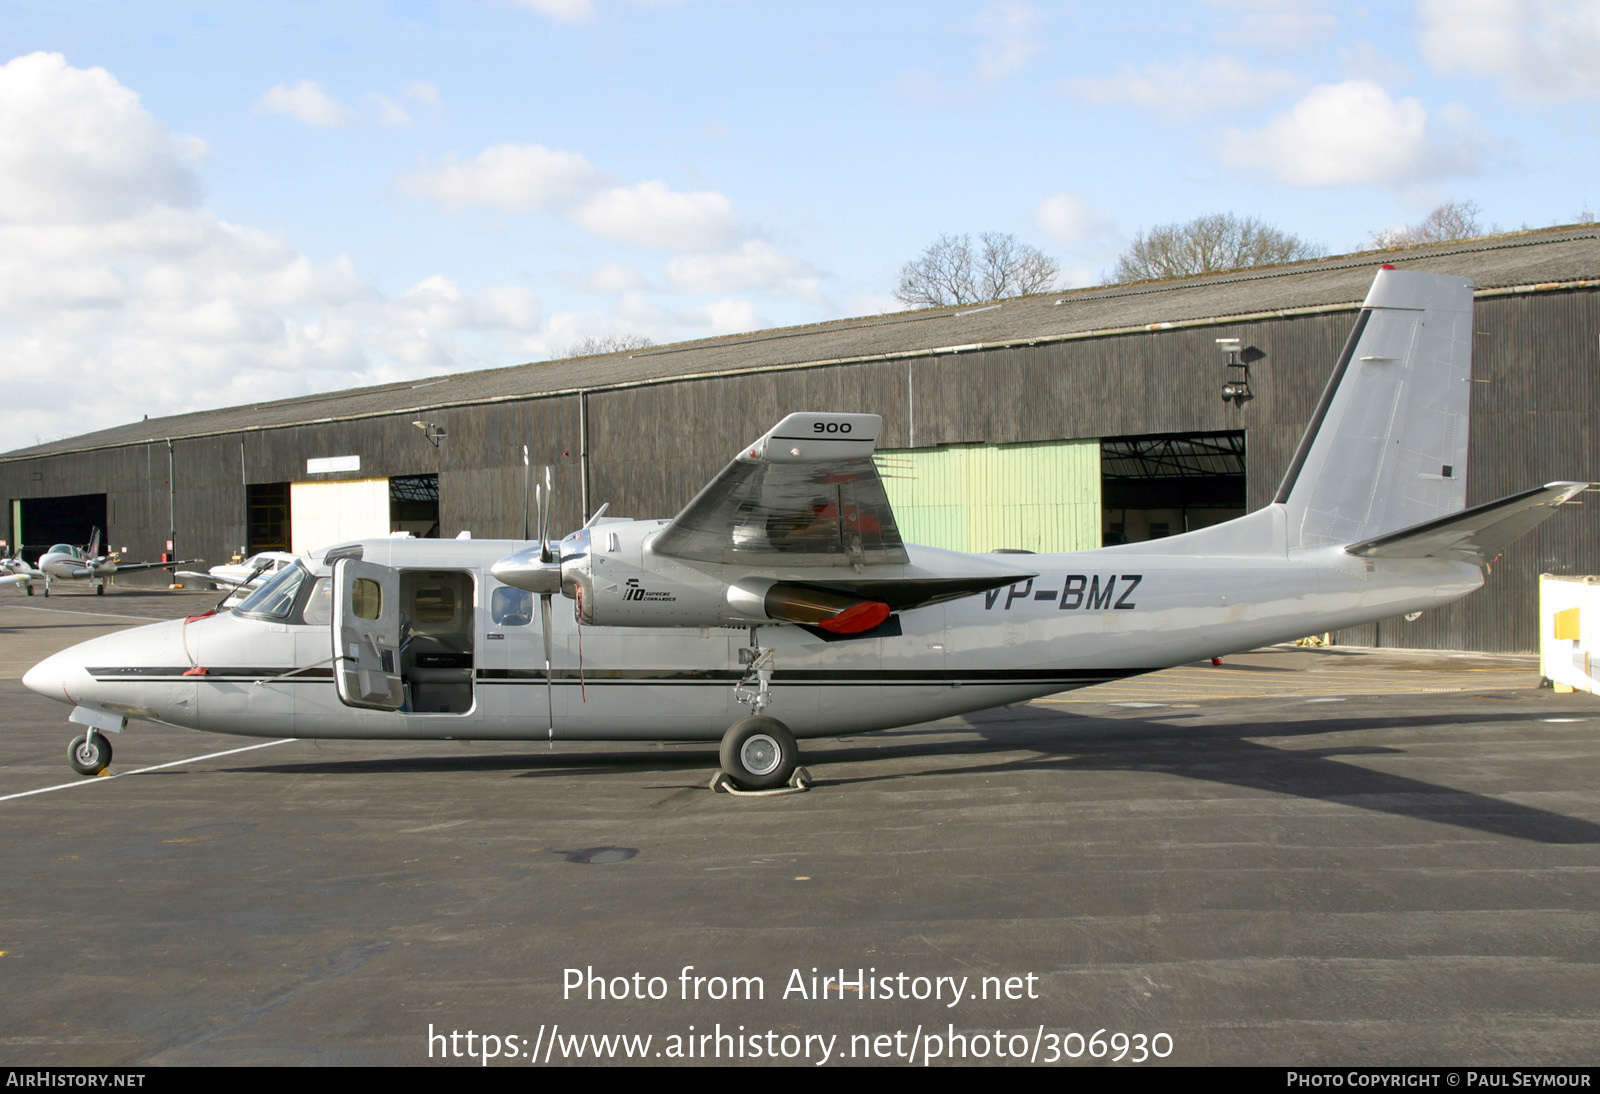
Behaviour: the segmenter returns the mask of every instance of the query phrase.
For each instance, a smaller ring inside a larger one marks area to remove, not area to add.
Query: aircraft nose
[[[73,691],[88,679],[81,661],[70,648],[53,655],[35,665],[24,674],[22,682],[29,689],[45,697],[63,702],[77,703]]]

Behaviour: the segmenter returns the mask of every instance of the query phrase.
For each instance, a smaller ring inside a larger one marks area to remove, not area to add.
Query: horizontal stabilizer
[[[1583,482],[1555,482],[1384,535],[1348,545],[1346,552],[1359,557],[1409,559],[1436,558],[1460,560],[1481,565],[1499,555],[1503,549],[1551,516],[1555,508],[1591,485]]]

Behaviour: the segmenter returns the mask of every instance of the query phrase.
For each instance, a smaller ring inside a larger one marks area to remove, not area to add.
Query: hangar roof
[[[213,434],[255,430],[659,382],[725,373],[907,356],[1050,341],[1257,315],[1355,306],[1366,295],[1375,265],[1391,261],[1406,268],[1471,278],[1480,292],[1590,282],[1600,288],[1600,225],[1578,225],[1419,247],[1363,253],[1200,277],[1131,283],[1048,293],[984,304],[927,309],[740,334],[607,354],[534,363],[145,420],[9,452],[0,461]]]

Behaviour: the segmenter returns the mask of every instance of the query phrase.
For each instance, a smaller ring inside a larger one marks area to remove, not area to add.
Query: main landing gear
[[[780,721],[769,716],[753,715],[734,724],[723,737],[719,753],[722,770],[743,790],[769,790],[784,786],[792,778],[799,761],[798,747],[791,731]]]
[[[112,748],[107,738],[91,729],[85,736],[75,739],[69,747],[69,760],[74,770],[82,776],[97,776],[108,767],[112,758]]]
[[[750,627],[750,645],[739,651],[740,663],[746,667],[743,677],[735,689],[736,698],[751,708],[752,714],[731,726],[722,739],[719,754],[722,770],[739,789],[746,791],[772,790],[783,786],[791,780],[799,763],[799,750],[792,733],[784,723],[762,713],[771,701],[770,685],[774,670],[774,650],[760,648],[757,627]]]

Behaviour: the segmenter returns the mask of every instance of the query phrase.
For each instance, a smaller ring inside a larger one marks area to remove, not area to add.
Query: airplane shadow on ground
[[[1539,721],[1540,715],[1474,715],[1457,713],[1404,717],[1319,718],[1300,723],[1269,720],[1182,727],[1142,718],[1104,718],[1031,708],[1018,711],[992,709],[963,717],[973,736],[941,726],[895,730],[844,738],[849,743],[810,751],[802,741],[802,760],[818,789],[884,781],[937,779],[942,776],[1057,770],[1063,772],[1132,771],[1158,773],[1315,800],[1540,843],[1600,844],[1600,825],[1582,819],[1340,761],[1340,757],[1406,755],[1403,747],[1351,745],[1326,748],[1282,748],[1250,739],[1308,737],[1336,733]],[[271,765],[242,765],[232,770],[283,773],[392,773],[454,771],[514,772],[518,778],[602,776],[623,767],[712,773],[718,766],[715,744],[660,749],[647,746],[620,750],[316,761]],[[829,777],[833,764],[921,758],[967,758],[974,762],[847,777]],[[706,782],[697,782],[651,789],[704,789]],[[1021,749],[1033,754],[1019,758],[1007,756]]]

